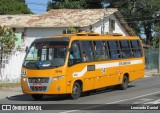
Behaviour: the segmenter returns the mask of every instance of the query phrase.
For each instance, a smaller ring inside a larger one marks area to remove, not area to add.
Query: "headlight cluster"
[[[56,77],[55,77],[51,80],[54,81],[64,78],[64,76],[58,76]]]

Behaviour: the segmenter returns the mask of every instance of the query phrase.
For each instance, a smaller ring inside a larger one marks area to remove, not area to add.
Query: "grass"
[[[19,87],[20,85],[20,83],[0,83],[0,88],[6,88]]]

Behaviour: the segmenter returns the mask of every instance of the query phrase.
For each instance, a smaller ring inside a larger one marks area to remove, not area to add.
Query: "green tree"
[[[95,0],[97,1],[89,0],[51,0],[53,1],[49,1],[47,7],[47,11],[51,9],[81,9],[86,8],[84,9],[89,8],[93,9],[98,8],[102,8],[101,2],[103,1],[101,0]]]
[[[154,36],[152,40],[152,43],[153,47],[158,48],[159,46],[160,32],[160,26],[156,26],[154,29]]]
[[[12,29],[11,28],[1,27],[0,28],[0,61],[2,61],[2,55],[5,54],[10,54],[15,46],[15,42],[17,39],[15,36],[15,35]]]
[[[0,13],[1,15],[6,14],[31,14],[32,13],[25,3],[25,0],[0,0]]]
[[[146,35],[146,41],[149,45],[150,44],[153,37],[153,29],[155,25],[158,21],[158,16],[156,15],[160,10],[160,1],[158,0],[126,0],[122,2],[123,1],[117,0],[104,0],[111,5],[108,6],[114,8],[115,7],[119,9],[119,10],[126,20],[131,28],[133,28],[134,32],[138,35],[141,36],[142,33]]]

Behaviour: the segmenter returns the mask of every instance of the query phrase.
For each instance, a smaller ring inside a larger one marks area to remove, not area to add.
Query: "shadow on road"
[[[14,101],[34,101],[34,100],[31,95],[25,94],[20,94],[22,95],[17,95],[9,97],[5,97],[9,100]],[[70,99],[67,95],[45,95],[42,100],[39,101],[58,101]]]
[[[120,89],[115,89],[114,85],[113,87],[110,87],[98,89],[90,91],[89,91],[82,93],[82,96],[80,97],[85,97],[89,96],[96,95],[100,94],[114,91],[118,91]],[[69,100],[71,99],[69,95],[45,95],[42,100],[39,101],[60,101]],[[34,101],[34,100],[31,95],[25,94],[20,94],[22,95],[17,95],[9,97],[5,97],[9,100],[14,101]],[[133,87],[136,87],[136,85],[129,85],[128,88],[129,89]]]

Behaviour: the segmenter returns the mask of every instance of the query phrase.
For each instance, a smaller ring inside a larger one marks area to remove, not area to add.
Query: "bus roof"
[[[43,37],[45,38],[40,38],[39,41],[46,41],[46,39],[49,40],[54,40],[54,39],[58,41],[58,40],[69,41],[70,39],[73,40],[125,40],[123,39],[128,40],[140,40],[140,38],[136,36],[121,36],[123,35],[119,33],[111,34],[101,34],[93,32],[94,33],[79,32],[81,33],[69,34],[61,34],[53,36]]]

